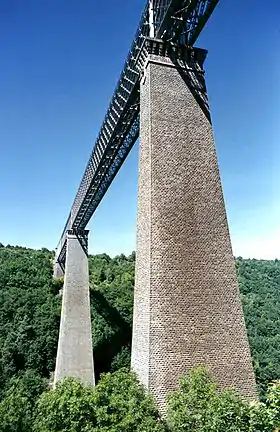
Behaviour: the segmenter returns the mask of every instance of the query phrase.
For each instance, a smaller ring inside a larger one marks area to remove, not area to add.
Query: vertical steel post
[[[154,18],[154,8],[153,6],[154,0],[149,0],[149,28],[150,36],[151,38],[155,37],[155,33]]]

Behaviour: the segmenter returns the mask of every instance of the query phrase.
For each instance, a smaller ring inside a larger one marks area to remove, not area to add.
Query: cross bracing
[[[132,44],[100,130],[79,187],[57,248],[56,258],[64,268],[66,253],[66,235],[68,230],[83,231],[138,137],[139,133],[139,84],[146,57],[144,45],[147,37],[153,37],[174,43],[192,46],[196,40],[219,0],[148,0],[144,10]]]

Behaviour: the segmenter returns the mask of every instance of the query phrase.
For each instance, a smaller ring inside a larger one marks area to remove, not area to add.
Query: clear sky
[[[53,250],[57,244],[86,164],[134,34],[145,0],[111,0],[103,1],[82,0],[0,0],[0,242],[37,248],[46,247]],[[245,257],[268,258],[280,257],[280,145],[280,1],[270,0],[265,7],[263,1],[247,0],[221,1],[196,45],[210,50],[205,64],[208,89],[221,174],[234,253]],[[91,253],[127,254],[135,249],[138,147],[137,143],[89,224],[91,232],[89,248]]]

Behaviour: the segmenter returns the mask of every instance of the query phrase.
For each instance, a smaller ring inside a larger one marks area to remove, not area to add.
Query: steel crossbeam
[[[143,13],[128,55],[93,149],[88,162],[56,251],[56,259],[64,266],[66,254],[66,235],[68,230],[79,232],[85,228],[90,219],[113,180],[139,135],[139,84],[146,56],[144,45],[146,37],[154,37],[179,44],[192,46],[196,40],[219,0],[148,0]]]

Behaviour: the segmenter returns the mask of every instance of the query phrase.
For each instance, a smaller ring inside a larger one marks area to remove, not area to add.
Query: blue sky
[[[91,150],[127,53],[144,5],[144,0],[124,0],[101,2],[86,0],[0,0],[0,242],[39,248],[44,246],[52,249],[56,247]],[[246,257],[271,258],[280,257],[280,173],[280,152],[279,147],[280,125],[280,4],[278,0],[270,0],[268,9],[262,2],[238,0],[233,1],[221,1],[196,45],[208,49],[209,53],[205,64],[208,90],[222,180],[234,253]],[[107,252],[112,255],[131,252],[135,247],[138,147],[137,143],[89,224],[91,253]]]

